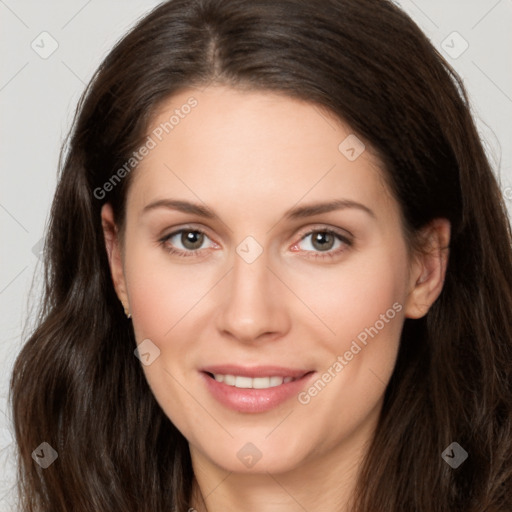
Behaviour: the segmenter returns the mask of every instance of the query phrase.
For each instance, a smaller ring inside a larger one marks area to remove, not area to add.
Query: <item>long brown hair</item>
[[[354,511],[495,512],[512,509],[512,238],[505,205],[472,120],[463,83],[412,20],[389,0],[194,0],[175,0],[162,4],[139,22],[115,47],[101,65],[81,99],[61,166],[45,246],[45,289],[36,327],[16,360],[11,386],[14,422],[19,454],[19,489],[23,512],[98,511],[148,512],[187,511],[193,476],[187,441],[164,414],[151,393],[138,360],[133,355],[136,339],[112,285],[99,213],[104,202],[111,202],[119,227],[124,226],[126,193],[135,169],[99,199],[97,192],[127,161],[147,135],[149,121],[165,99],[186,87],[219,83],[265,91],[279,91],[323,107],[344,121],[379,155],[389,185],[401,207],[407,232],[413,235],[435,217],[449,218],[452,228],[449,263],[443,291],[424,318],[405,321],[395,370],[387,387],[380,423],[361,470]],[[45,470],[34,463],[30,454],[44,440],[56,450],[59,458]],[[455,441],[469,454],[467,460],[454,470],[440,456]]]

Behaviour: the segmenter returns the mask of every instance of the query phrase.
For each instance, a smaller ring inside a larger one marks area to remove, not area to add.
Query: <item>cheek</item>
[[[208,292],[212,285],[209,281],[209,273],[202,266],[182,265],[171,262],[163,248],[140,248],[132,251],[126,261],[127,284],[137,341],[142,337],[147,337],[162,340],[189,314]]]
[[[379,400],[394,368],[404,319],[404,305],[407,271],[407,251],[397,243],[394,247],[380,245],[373,250],[350,258],[331,273],[317,273],[314,281],[312,274],[306,280],[303,276],[298,283],[299,292],[308,297],[310,308],[317,313],[323,323],[331,332],[326,335],[323,327],[316,327],[318,335],[315,339],[322,339],[316,349],[322,354],[322,365],[320,379],[315,389],[307,390],[303,398],[304,403],[314,400],[319,408],[330,408],[333,403],[344,403],[344,412],[350,411],[360,420]],[[314,287],[310,286],[311,281],[315,283]]]
[[[316,282],[315,293],[309,295],[311,309],[315,310],[332,332],[328,335],[318,336],[322,341],[315,349],[322,354],[322,363],[317,380],[299,396],[299,401],[307,411],[319,418],[329,418],[329,424],[340,426],[332,435],[340,439],[354,434],[372,411],[379,406],[395,365],[404,317],[403,309],[406,269],[405,253],[380,251],[347,265],[346,271],[338,271],[335,276],[326,276]],[[317,433],[319,445],[327,447],[332,438],[319,428]]]
[[[126,259],[125,268],[134,330],[137,343],[149,338],[160,351],[158,356],[151,364],[142,366],[144,373],[155,398],[167,415],[181,432],[193,432],[193,425],[204,423],[204,418],[197,406],[183,386],[184,381],[190,386],[190,379],[198,378],[192,372],[195,350],[191,343],[194,333],[198,334],[194,313],[211,286],[204,271],[202,277],[190,266],[173,264],[167,258],[165,251],[138,247],[132,250]]]
[[[345,344],[356,337],[361,332],[379,322],[377,326],[382,328],[381,315],[394,320],[397,315],[398,310],[402,310],[405,297],[407,260],[405,249],[393,251],[382,246],[372,251],[354,255],[332,269],[314,270],[310,272],[295,272],[295,291],[321,320],[325,327],[330,331],[333,349],[341,350]],[[400,324],[399,322],[386,322],[386,332],[390,324]],[[400,332],[400,325],[393,332]]]

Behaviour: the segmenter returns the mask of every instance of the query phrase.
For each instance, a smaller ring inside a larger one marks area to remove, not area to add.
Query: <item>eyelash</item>
[[[339,248],[334,251],[325,252],[317,251],[303,251],[309,253],[314,253],[306,257],[316,259],[323,259],[327,258],[331,259],[346,251],[348,248],[352,247],[353,243],[349,238],[330,228],[314,228],[303,234],[300,239],[295,245],[301,242],[307,237],[315,233],[322,233],[332,235],[342,242],[346,247]],[[202,234],[208,237],[206,233],[200,229],[184,227],[160,238],[158,241],[168,253],[181,257],[198,257],[202,249],[184,251],[176,249],[168,244],[168,240],[183,232],[192,232]]]

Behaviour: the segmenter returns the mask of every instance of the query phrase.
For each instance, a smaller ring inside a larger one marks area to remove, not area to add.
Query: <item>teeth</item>
[[[269,385],[273,387],[273,386],[282,385],[280,384],[285,383],[288,381],[285,379],[290,379],[290,380],[292,379],[288,377],[288,378],[283,379],[280,377],[270,377],[269,380]]]
[[[249,377],[237,376],[236,375],[234,386],[240,388],[252,388],[253,379]]]
[[[217,382],[221,382],[234,387],[246,389],[250,388],[257,389],[266,389],[288,383],[295,380],[293,377],[284,377],[277,376],[252,378],[243,376],[238,376],[218,374],[214,374],[214,378]]]

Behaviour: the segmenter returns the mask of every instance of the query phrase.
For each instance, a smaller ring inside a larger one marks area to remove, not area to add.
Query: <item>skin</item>
[[[309,103],[271,92],[241,91],[222,86],[212,86],[202,91],[191,89],[178,93],[161,106],[150,127],[148,134],[193,95],[199,103],[138,165],[128,194],[126,225],[122,240],[108,202],[102,209],[102,220],[114,286],[122,303],[131,313],[137,343],[149,338],[160,350],[160,356],[143,369],[153,393],[166,414],[188,440],[195,474],[195,492],[191,508],[216,512],[234,510],[259,511],[347,510],[361,460],[375,431],[385,389],[393,371],[404,319],[424,316],[441,291],[447,263],[450,226],[445,219],[437,219],[423,231],[431,250],[424,254],[410,254],[402,231],[400,207],[385,185],[379,162],[367,148],[355,161],[349,161],[337,147],[351,132],[350,128]],[[308,404],[300,404],[296,397],[265,413],[241,413],[224,407],[208,392],[198,370],[209,364],[233,363],[249,366],[269,364],[316,370],[314,381],[323,374],[365,329],[371,326],[396,303],[401,309]],[[335,199],[351,200],[372,209],[373,215],[353,206],[292,221],[283,215],[292,207]],[[218,220],[160,207],[143,214],[144,207],[153,201],[167,198],[186,200],[210,207]],[[169,253],[166,247],[193,252],[177,235],[163,245],[158,239],[181,228],[200,229],[206,234],[196,256],[182,257]],[[335,239],[321,249],[306,233],[311,229],[335,229],[352,240],[352,246]],[[250,265],[236,253],[237,246],[250,234],[264,250]],[[249,441],[263,455],[255,465],[248,469],[236,454]],[[324,254],[341,250],[331,259]]]

